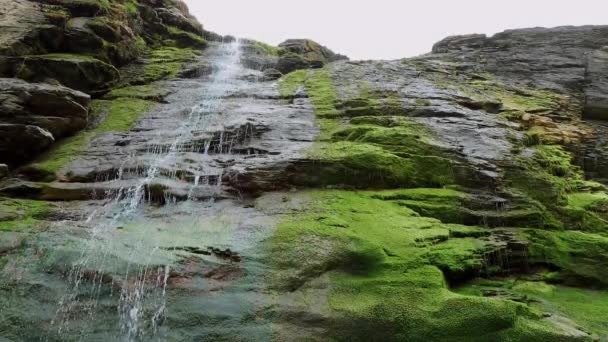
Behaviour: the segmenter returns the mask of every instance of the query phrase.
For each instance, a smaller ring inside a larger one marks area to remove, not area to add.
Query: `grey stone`
[[[0,180],[8,176],[9,172],[8,166],[5,164],[0,164]]]

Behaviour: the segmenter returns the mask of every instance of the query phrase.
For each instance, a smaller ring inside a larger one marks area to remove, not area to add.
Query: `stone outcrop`
[[[189,14],[187,6],[182,1],[144,1],[36,0],[0,1],[0,77],[4,77],[0,84],[2,110],[0,122],[3,126],[3,144],[20,144],[27,142],[27,146],[3,145],[0,161],[13,164],[29,160],[62,138],[73,134],[93,123],[88,122],[89,97],[98,98],[108,93],[114,88],[136,83],[142,85],[170,76],[175,76],[184,62],[186,53],[176,51],[172,56],[154,57],[153,50],[167,47],[201,49],[206,46],[202,25]],[[69,103],[76,103],[79,108],[68,107]]]
[[[322,68],[325,64],[336,61],[349,59],[347,57],[336,53],[325,47],[311,40],[303,39],[290,39],[278,45],[282,50],[276,69],[283,73],[288,73],[295,70],[310,68]]]
[[[0,83],[0,123],[2,127],[2,150],[0,154],[4,162],[14,163],[30,158],[46,148],[55,140],[72,134],[86,127],[90,96],[86,94],[66,87],[41,83],[30,83],[17,79],[1,78]]]

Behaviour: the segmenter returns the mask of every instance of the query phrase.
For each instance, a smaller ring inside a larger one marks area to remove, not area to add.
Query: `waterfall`
[[[146,166],[145,171],[121,168],[113,181],[119,184],[130,184],[116,191],[107,194],[104,206],[90,213],[85,224],[90,233],[87,237],[79,261],[73,265],[67,275],[71,290],[61,299],[54,322],[60,335],[73,337],[74,332],[86,340],[83,331],[77,332],[71,331],[70,319],[86,311],[86,321],[95,322],[102,291],[108,291],[107,284],[111,283],[109,291],[117,291],[119,325],[116,336],[121,340],[133,341],[145,335],[154,334],[163,319],[166,303],[167,282],[171,273],[170,265],[160,265],[154,261],[161,251],[158,245],[154,246],[144,242],[145,231],[139,240],[129,245],[129,252],[123,256],[129,266],[110,280],[104,270],[113,266],[112,253],[121,243],[120,229],[144,215],[148,203],[162,199],[162,202],[172,202],[172,197],[166,195],[162,180],[183,181],[176,172],[162,172],[171,166],[181,153],[191,152],[208,153],[212,142],[209,138],[202,148],[196,144],[197,133],[205,130],[212,123],[221,122],[223,99],[233,88],[240,69],[240,43],[237,41],[217,47],[217,52],[209,57],[213,71],[196,105],[191,108],[180,126],[173,134],[173,139],[168,146],[160,142],[151,146],[145,153],[153,156],[153,160]],[[213,183],[210,177],[205,177],[205,165],[198,165],[201,173],[193,175],[187,200],[193,200],[192,192],[199,186],[213,186],[218,192],[221,185],[221,173]],[[224,136],[220,135],[219,147],[224,145]],[[87,296],[80,295],[85,287]],[[131,155],[131,162],[139,156]]]

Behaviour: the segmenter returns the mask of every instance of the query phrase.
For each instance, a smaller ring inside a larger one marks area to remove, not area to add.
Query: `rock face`
[[[64,87],[47,84],[35,84],[16,79],[2,78],[0,82],[0,123],[3,127],[2,161],[12,163],[17,162],[44,150],[56,139],[70,135],[86,127],[90,95]],[[11,126],[15,131],[11,133]]]
[[[329,49],[313,41],[305,39],[291,39],[279,44],[279,47],[283,49],[276,68],[283,73],[288,73],[295,70],[310,68],[320,68],[330,62],[349,59],[345,56],[341,55],[335,53]]]
[[[584,117],[592,119],[608,120],[608,96],[606,95],[608,92],[608,46],[591,53],[588,57],[588,62],[586,70],[586,79],[588,83],[585,89],[585,104]]]
[[[250,40],[238,41],[199,30],[178,1],[140,0],[136,9],[148,28],[164,33],[163,46],[149,50],[138,62],[119,69],[121,80],[102,98],[92,100],[88,129],[29,165],[13,170],[0,184],[0,253],[0,331],[10,340],[134,339],[151,340],[475,341],[601,341],[608,338],[605,319],[608,314],[608,124],[603,119],[606,27],[510,30],[492,37],[477,35],[446,38],[428,55],[396,61],[348,61],[307,40],[290,41],[278,48]],[[75,122],[86,106],[83,94],[56,85],[57,81],[39,84],[7,79],[4,106],[29,118],[34,111],[53,119],[59,107]],[[47,0],[48,4],[61,4],[73,15],[70,32],[86,42],[92,32],[109,42],[121,36],[84,18],[104,7],[87,1]],[[13,151],[52,143],[51,126],[32,126],[32,119],[0,125],[0,136],[23,140],[0,146]],[[179,46],[208,46],[197,55]],[[39,88],[54,96],[40,99]],[[214,42],[199,42],[199,32]],[[39,109],[39,101],[56,104]],[[112,65],[102,55],[94,59]]]
[[[88,118],[89,95],[98,98],[110,92],[113,88],[134,83],[145,84],[177,73],[183,59],[179,53],[150,61],[152,46],[156,49],[169,47],[203,49],[206,45],[201,24],[191,17],[185,4],[180,1],[134,1],[127,3],[122,1],[56,0],[19,0],[0,2],[0,77],[4,77],[0,85],[2,112],[0,122],[6,135],[2,137],[5,143],[24,143],[16,137],[26,131],[29,147],[6,145],[0,155],[0,161],[14,164],[31,159],[65,136],[72,135],[89,125]],[[137,69],[138,81],[134,81],[130,74],[133,68]],[[146,69],[145,64],[156,64]],[[28,84],[17,79],[34,83]]]
[[[548,89],[567,91],[580,89],[586,82],[586,73],[589,57],[604,46],[608,45],[607,26],[585,26],[581,27],[561,27],[549,29],[540,28],[506,31],[491,37],[480,35],[450,37],[434,45],[433,50],[441,59],[460,62],[466,68],[472,71],[485,71],[495,74],[507,81]]]

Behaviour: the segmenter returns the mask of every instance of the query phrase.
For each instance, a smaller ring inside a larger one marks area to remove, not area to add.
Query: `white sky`
[[[336,52],[345,54],[354,59],[395,59],[429,52],[434,43],[449,35],[473,33],[493,34],[510,28],[533,27],[537,26],[550,27],[565,25],[608,24],[608,0],[400,0],[185,0],[191,10],[202,22],[206,29],[221,33],[260,40],[275,45],[289,38],[309,38],[329,47]]]

